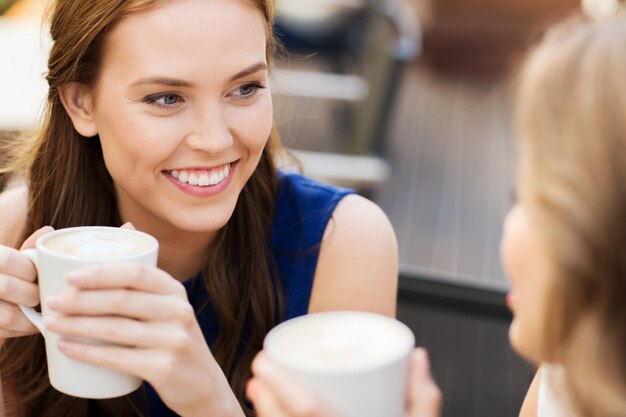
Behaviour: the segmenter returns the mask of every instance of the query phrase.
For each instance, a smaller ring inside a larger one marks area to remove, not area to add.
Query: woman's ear
[[[78,133],[86,137],[92,137],[97,135],[98,133],[93,117],[93,104],[92,93],[87,85],[73,82],[65,85],[59,90],[60,99],[74,126]]]

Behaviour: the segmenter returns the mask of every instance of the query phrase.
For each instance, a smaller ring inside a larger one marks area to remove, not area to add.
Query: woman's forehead
[[[119,68],[123,72],[163,72],[188,72],[193,75],[194,70],[207,71],[225,71],[240,70],[242,65],[265,60],[266,44],[266,23],[261,11],[246,1],[220,0],[170,0],[150,9],[127,16],[117,24],[107,38],[104,51],[103,70]]]

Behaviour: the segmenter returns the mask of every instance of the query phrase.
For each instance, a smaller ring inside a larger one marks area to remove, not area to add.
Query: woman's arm
[[[370,201],[357,195],[350,195],[343,198],[336,208],[326,228],[322,243],[312,291],[309,312],[314,312],[343,309],[369,311],[395,317],[398,273],[398,251],[396,237],[388,218],[378,206]]]
[[[26,225],[28,208],[28,191],[26,187],[19,187],[6,190],[0,194],[0,213],[2,213],[2,220],[0,223],[0,245],[11,247],[16,249],[23,245],[21,239]]]

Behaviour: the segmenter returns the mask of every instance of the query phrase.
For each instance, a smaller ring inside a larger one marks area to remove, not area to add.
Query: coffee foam
[[[51,238],[44,243],[44,246],[52,251],[82,258],[109,259],[119,258],[145,252],[151,248],[153,244],[150,240],[141,236],[120,231],[116,232],[105,230],[82,230],[59,235]]]
[[[351,372],[375,368],[391,362],[406,355],[413,346],[413,336],[404,325],[387,317],[370,314],[366,316],[347,313],[338,315],[333,313],[320,313],[290,321],[273,330],[265,347],[272,358],[288,367],[315,372]]]

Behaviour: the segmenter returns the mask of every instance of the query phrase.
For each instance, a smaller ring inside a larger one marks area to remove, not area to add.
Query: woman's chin
[[[226,225],[227,221],[222,222],[218,221],[210,222],[211,223],[206,222],[201,224],[197,223],[183,223],[181,222],[176,225],[181,233],[188,233],[201,235],[204,234],[210,235],[214,234],[220,230]]]
[[[195,210],[188,210],[187,215],[181,215],[180,212],[174,213],[168,213],[167,217],[170,223],[182,233],[205,234],[212,234],[222,229],[228,222],[234,210],[234,207],[225,207],[225,205],[221,205]]]
[[[514,317],[509,328],[509,341],[514,351],[521,357],[527,361],[534,364],[540,364],[542,361],[538,348],[533,342],[532,344],[533,337],[526,335],[521,331],[519,322]]]

